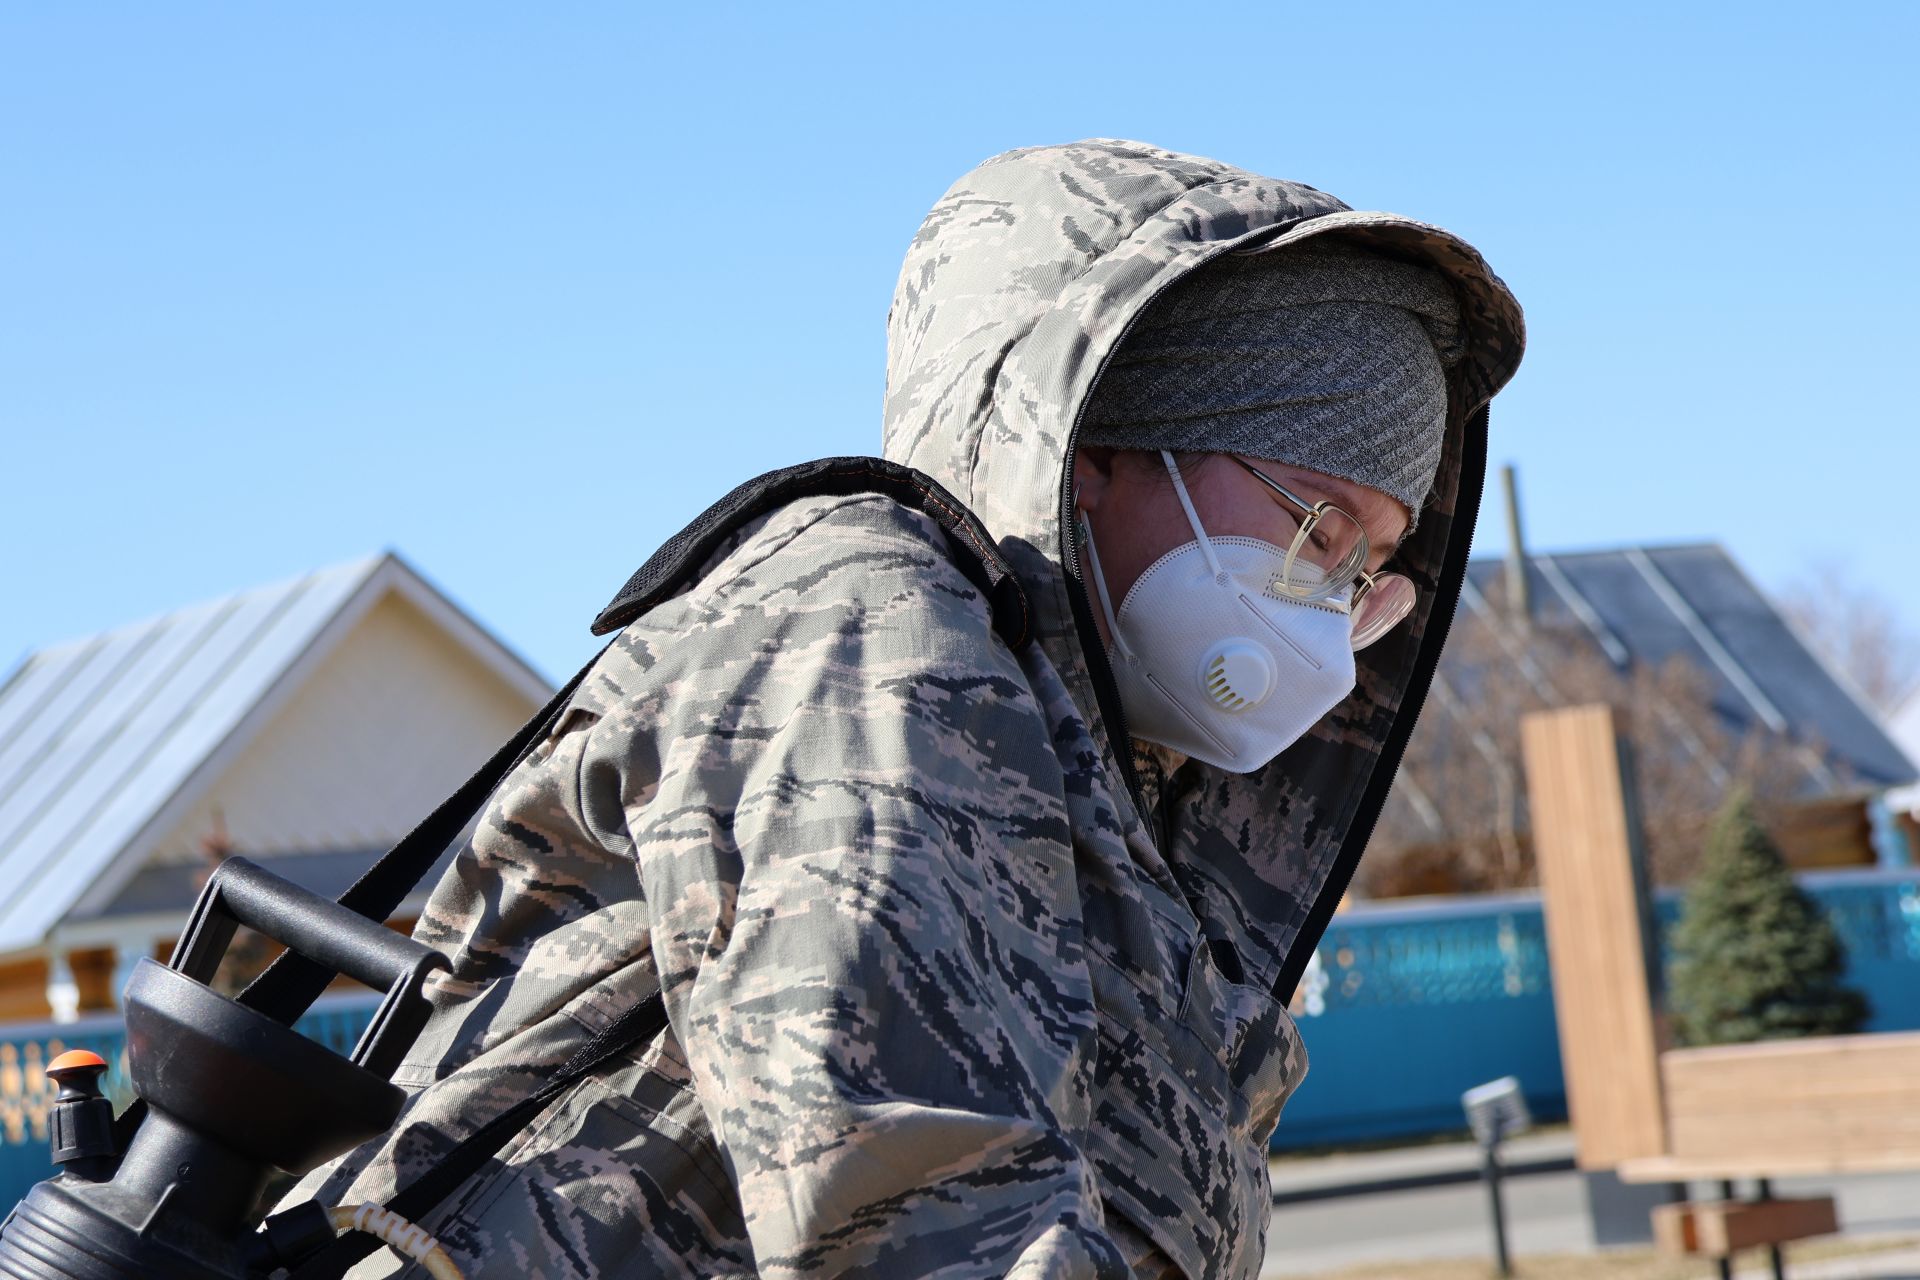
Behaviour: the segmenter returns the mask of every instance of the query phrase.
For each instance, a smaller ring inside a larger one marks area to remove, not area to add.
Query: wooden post
[[[1610,708],[1601,705],[1534,713],[1522,719],[1522,738],[1565,1081],[1575,1130],[1577,1163],[1585,1170],[1610,1169],[1624,1161],[1667,1154],[1667,1137],[1649,962],[1644,872],[1635,853],[1637,833],[1629,779]]]

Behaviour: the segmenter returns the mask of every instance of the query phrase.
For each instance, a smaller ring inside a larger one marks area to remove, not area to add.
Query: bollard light
[[[1483,1154],[1483,1175],[1487,1184],[1498,1274],[1503,1277],[1512,1275],[1507,1245],[1501,1184],[1501,1169],[1498,1152],[1501,1141],[1530,1127],[1531,1119],[1518,1078],[1508,1076],[1468,1090],[1461,1097],[1468,1121]]]
[[[1496,1145],[1505,1138],[1530,1128],[1531,1117],[1517,1077],[1508,1076],[1466,1091],[1461,1097],[1470,1126],[1481,1146]]]

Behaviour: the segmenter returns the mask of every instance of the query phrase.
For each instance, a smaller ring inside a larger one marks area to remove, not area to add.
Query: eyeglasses
[[[1370,574],[1363,569],[1371,546],[1357,518],[1330,502],[1310,503],[1240,457],[1228,453],[1229,458],[1260,481],[1298,514],[1293,521],[1297,527],[1281,570],[1269,586],[1286,597],[1309,602],[1330,599],[1351,585],[1348,608],[1352,622],[1352,648],[1357,651],[1373,643],[1410,614],[1417,594],[1410,578],[1394,573]]]

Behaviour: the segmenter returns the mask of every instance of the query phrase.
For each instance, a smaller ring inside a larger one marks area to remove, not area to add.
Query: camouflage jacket
[[[1519,310],[1476,253],[1450,234],[1392,215],[1354,212],[1315,190],[1131,143],[1091,142],[997,156],[964,178],[934,207],[909,251],[890,317],[886,455],[932,475],[981,515],[1025,585],[1036,641],[1010,650],[929,519],[879,496],[800,500],[744,528],[689,589],[631,623],[596,664],[555,731],[509,776],[428,905],[417,935],[455,958],[427,1031],[397,1078],[414,1093],[399,1126],[303,1184],[330,1204],[385,1197],[521,1095],[622,1010],[662,989],[669,1030],[571,1090],[427,1222],[470,1276],[1255,1277],[1270,1204],[1265,1145],[1307,1059],[1284,1003],[1353,870],[1430,674],[1457,593],[1484,463],[1484,404],[1518,362]],[[1064,525],[1076,415],[1105,357],[1152,295],[1210,256],[1338,232],[1438,265],[1456,281],[1474,344],[1454,383],[1451,428],[1434,500],[1396,564],[1422,589],[1413,622],[1367,651],[1353,697],[1267,769],[1245,777],[1131,751]],[[352,1274],[390,1275],[400,1264],[378,1254]]]

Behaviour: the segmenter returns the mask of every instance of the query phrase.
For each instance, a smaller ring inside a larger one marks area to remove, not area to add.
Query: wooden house
[[[216,854],[240,852],[332,898],[475,768],[552,693],[545,679],[399,558],[386,553],[31,653],[0,684],[0,1022],[70,1018],[111,1007],[133,963],[142,956],[165,957]]]

